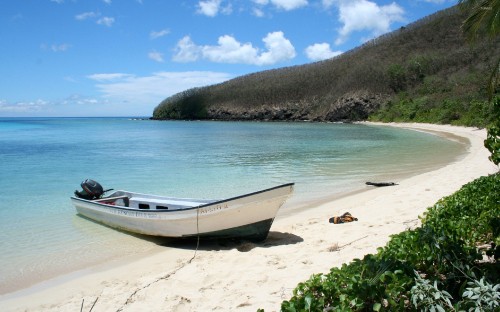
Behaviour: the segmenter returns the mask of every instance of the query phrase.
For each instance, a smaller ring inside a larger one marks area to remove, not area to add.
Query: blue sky
[[[375,37],[393,30],[440,10],[456,4],[456,0],[419,0],[397,1],[361,0],[128,0],[3,0],[0,6],[0,117],[19,116],[151,116],[154,108],[166,97],[190,88],[218,83],[242,75],[259,71],[308,63],[331,57],[349,50]]]

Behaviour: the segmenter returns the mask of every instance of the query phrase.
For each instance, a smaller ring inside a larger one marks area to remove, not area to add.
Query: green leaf
[[[382,307],[381,303],[375,303],[373,306],[373,311],[380,311],[381,307]]]
[[[309,311],[310,311],[312,302],[312,300],[311,295],[310,297],[309,295],[305,297],[305,309]]]

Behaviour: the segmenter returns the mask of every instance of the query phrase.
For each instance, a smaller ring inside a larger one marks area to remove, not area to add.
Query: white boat
[[[294,183],[290,183],[259,191],[239,196],[221,200],[205,200],[167,197],[123,191],[116,191],[107,196],[102,198],[102,188],[96,181],[87,180],[82,183],[82,188],[89,193],[93,192],[84,186],[86,182],[95,183],[100,190],[95,196],[89,196],[84,192],[75,191],[75,196],[71,197],[72,202],[79,214],[100,223],[116,228],[135,233],[157,236],[172,237],[197,237],[222,238],[243,238],[255,241],[262,241],[266,238],[276,215],[279,209],[291,195],[293,191]]]

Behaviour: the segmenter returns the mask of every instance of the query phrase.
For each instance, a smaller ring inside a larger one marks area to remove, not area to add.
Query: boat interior
[[[114,193],[108,197],[93,200],[93,202],[97,202],[102,204],[125,207],[143,210],[178,210],[196,207],[210,203],[212,201],[200,201],[188,199],[182,199],[162,197],[143,194],[130,193],[121,191]]]

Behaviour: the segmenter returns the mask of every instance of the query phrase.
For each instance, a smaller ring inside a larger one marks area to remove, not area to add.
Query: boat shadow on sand
[[[272,231],[270,231],[268,237],[261,242],[255,242],[243,239],[233,239],[229,238],[221,239],[200,239],[199,244],[197,238],[186,238],[182,239],[154,237],[149,239],[159,245],[165,247],[182,249],[195,250],[212,251],[231,250],[235,249],[241,252],[248,252],[255,248],[269,248],[279,246],[296,244],[304,241],[303,238],[294,234]]]

